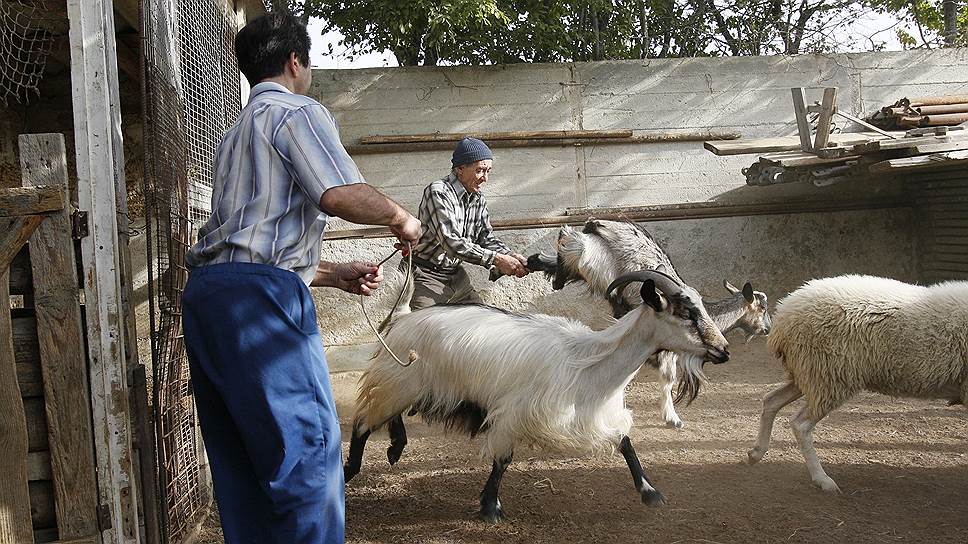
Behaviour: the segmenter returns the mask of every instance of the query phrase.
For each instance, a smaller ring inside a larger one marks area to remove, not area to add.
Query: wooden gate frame
[[[27,483],[27,431],[25,414],[17,379],[12,340],[8,278],[11,261],[29,239],[36,319],[42,371],[55,507],[60,542],[101,543],[98,519],[97,487],[88,382],[67,183],[67,169],[63,138],[58,134],[20,136],[21,162],[25,187],[0,190],[0,221],[9,226],[0,237],[0,436],[4,437],[0,459],[0,473],[12,476],[0,489],[0,501],[6,508],[0,515],[0,541],[34,542]]]

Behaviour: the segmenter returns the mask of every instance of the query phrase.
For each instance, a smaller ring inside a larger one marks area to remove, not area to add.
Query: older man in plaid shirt
[[[507,245],[493,235],[485,198],[481,190],[488,180],[493,158],[491,151],[482,140],[466,137],[456,146],[452,159],[452,170],[449,175],[428,185],[424,191],[419,210],[419,218],[423,225],[421,237],[414,251],[415,292],[411,301],[411,309],[416,310],[440,303],[482,303],[481,298],[471,285],[467,274],[462,265],[464,261],[488,268],[495,267],[504,274],[521,278],[528,273],[525,257],[511,251]]]

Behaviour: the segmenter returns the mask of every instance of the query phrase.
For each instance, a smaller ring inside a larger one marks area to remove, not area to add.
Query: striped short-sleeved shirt
[[[189,268],[221,263],[240,262],[265,264],[296,272],[308,285],[314,277],[320,253],[320,245],[328,216],[320,209],[320,199],[328,188],[365,181],[341,143],[335,119],[327,109],[311,98],[293,93],[278,83],[262,82],[252,88],[249,101],[234,126],[226,132],[215,156],[211,218],[199,229],[199,240],[188,252],[186,261]]]
[[[484,195],[480,193],[469,193],[452,172],[448,177],[433,182],[425,188],[420,204],[419,219],[423,225],[422,233],[414,252],[415,256],[430,263],[438,270],[444,272],[455,272],[463,260],[485,267],[492,266],[496,253],[511,254],[511,249],[494,236]]]

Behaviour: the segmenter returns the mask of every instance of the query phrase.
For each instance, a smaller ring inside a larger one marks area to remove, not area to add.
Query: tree
[[[400,65],[432,65],[440,63],[480,64],[527,62],[553,62],[660,57],[784,54],[838,51],[850,46],[877,50],[875,39],[848,32],[850,25],[860,13],[873,10],[900,14],[919,29],[920,40],[900,29],[896,32],[907,47],[940,45],[943,33],[942,2],[950,5],[957,0],[480,0],[360,0],[307,0],[304,12],[327,21],[326,30],[339,30],[351,55],[390,49]],[[965,29],[968,7],[958,11],[960,28]],[[949,39],[953,43],[964,44],[965,30]]]
[[[876,11],[894,15],[902,22],[907,23],[913,27],[912,31],[899,26],[896,31],[901,44],[906,48],[960,47],[968,46],[968,3],[949,0],[867,0],[866,4]]]

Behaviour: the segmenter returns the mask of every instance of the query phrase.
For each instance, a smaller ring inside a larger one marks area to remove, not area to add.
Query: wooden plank
[[[8,275],[5,268],[0,271],[0,472],[3,476],[3,483],[0,488],[0,544],[20,544],[33,541],[27,468],[28,438],[24,406],[16,378],[8,288]]]
[[[71,220],[67,209],[50,215],[31,240],[30,257],[34,282],[35,313],[45,396],[55,501],[60,538],[80,538],[97,532],[96,508],[97,490],[86,362],[78,293]],[[60,185],[66,198],[68,191],[65,144],[62,134],[31,134],[19,136],[20,153],[23,182],[26,186]]]
[[[800,141],[800,151],[807,152],[813,151],[813,145],[811,139],[810,125],[807,116],[805,96],[805,89],[801,87],[791,89],[792,93],[794,110],[798,129],[798,134]]]
[[[800,144],[799,137],[795,135],[780,137],[736,140],[719,142],[705,142],[704,147],[709,151],[717,155],[724,156],[758,153],[758,154],[774,152],[800,150]],[[872,141],[886,139],[882,135],[872,132],[857,133],[831,134],[827,145],[845,146],[866,143]],[[905,132],[901,131],[892,134],[903,136]]]
[[[15,317],[11,320],[13,352],[16,363],[17,378],[20,388],[22,397],[34,397],[43,395],[43,383],[39,352],[36,333],[36,322],[33,316],[28,317]]]
[[[680,132],[641,134],[623,138],[563,138],[496,140],[489,141],[488,146],[492,148],[515,148],[565,146],[620,145],[629,145],[694,141],[731,140],[740,138],[740,132],[731,132],[705,131],[701,132]],[[358,155],[392,153],[431,151],[453,151],[455,144],[450,141],[431,141],[429,142],[408,142],[349,145],[344,147],[350,155]]]
[[[851,155],[833,158],[821,158],[814,154],[795,151],[763,155],[760,157],[760,161],[771,165],[776,165],[788,167],[805,166],[842,163],[848,160],[856,159],[857,155]]]
[[[27,427],[28,447],[28,452],[49,451],[49,445],[44,404],[45,404],[43,397],[31,397],[22,399],[24,409],[25,419]]]
[[[14,258],[20,251],[28,239],[44,220],[44,216],[38,215],[29,215],[4,219],[0,217],[0,270],[6,272]],[[9,284],[9,280],[5,279]]]
[[[64,208],[66,203],[59,187],[45,187],[23,188],[18,187],[0,189],[0,217],[11,217],[40,214],[54,211]]]
[[[98,492],[97,504],[106,509],[107,517],[101,536],[105,544],[141,543],[138,528],[137,485],[134,477],[124,349],[125,330],[120,287],[117,211],[117,179],[124,174],[117,168],[123,161],[120,128],[121,123],[115,52],[114,16],[110,0],[67,0],[70,29],[72,94],[79,210],[88,212],[88,236],[82,240],[82,249],[91,396]]]
[[[569,138],[573,139],[594,138],[627,138],[633,135],[633,130],[552,130],[548,131],[525,131],[442,133],[403,135],[377,135],[364,137],[359,139],[359,144],[364,145],[396,143],[437,142],[449,142],[453,148],[453,143],[461,140],[466,137],[473,137],[486,141],[490,145],[491,141],[504,140],[553,139]]]
[[[953,152],[951,153],[943,153],[887,160],[870,165],[869,170],[874,173],[883,172],[889,172],[907,170],[919,170],[939,168],[947,168],[962,167],[968,164],[968,152]]]
[[[824,92],[817,124],[817,129],[813,146],[813,149],[822,149],[826,147],[830,136],[830,128],[833,115],[836,110],[837,100],[837,87],[824,88]]]

